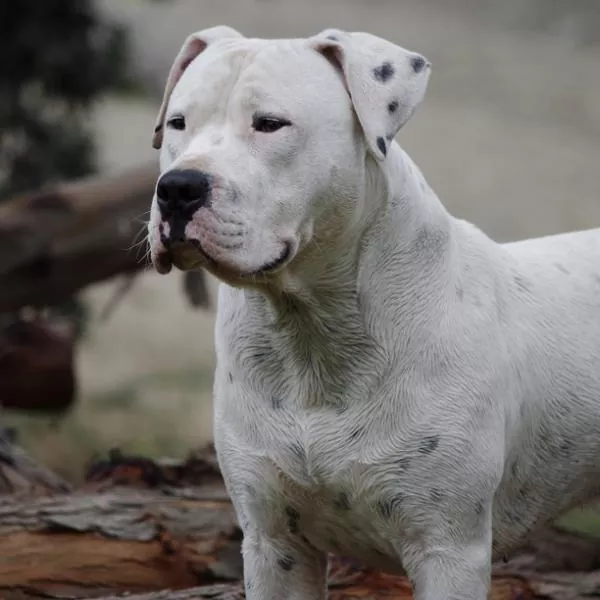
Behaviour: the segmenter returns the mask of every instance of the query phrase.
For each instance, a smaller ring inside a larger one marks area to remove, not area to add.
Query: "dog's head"
[[[182,269],[205,267],[221,278],[234,284],[274,278],[313,243],[327,244],[327,237],[343,234],[344,223],[354,221],[364,195],[366,154],[385,162],[391,141],[423,98],[431,69],[425,57],[368,34],[327,30],[310,39],[272,40],[249,39],[227,27],[216,27],[189,36],[170,70],[153,138],[153,146],[160,149],[161,172],[152,204],[148,238],[154,265],[159,272],[168,272],[173,264]]]

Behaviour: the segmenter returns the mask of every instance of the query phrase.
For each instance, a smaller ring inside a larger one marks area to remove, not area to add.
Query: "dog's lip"
[[[292,253],[292,244],[285,240],[283,250],[279,257],[270,262],[267,263],[259,269],[244,275],[247,276],[253,276],[265,274],[271,274],[277,271],[287,263],[291,257]]]
[[[216,260],[204,249],[200,240],[189,238],[184,242],[178,242],[170,245],[163,251],[153,256],[153,263],[156,271],[161,274],[166,274],[170,272],[173,265],[182,270],[188,269],[181,260],[177,250],[193,247],[199,254],[198,266],[210,267],[217,275],[220,273],[240,279],[252,279],[262,276],[267,277],[281,270],[293,257],[293,243],[284,240],[281,254],[275,259],[252,271],[238,271]]]

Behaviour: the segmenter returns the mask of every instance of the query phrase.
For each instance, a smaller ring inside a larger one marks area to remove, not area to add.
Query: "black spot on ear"
[[[281,569],[288,572],[292,570],[295,564],[295,561],[291,556],[287,555],[286,556],[279,559],[278,559],[277,563]]]
[[[387,148],[385,140],[383,137],[378,137],[377,140],[377,145],[379,149],[385,157],[387,154]]]
[[[373,70],[373,74],[375,78],[382,83],[388,81],[395,74],[395,70],[391,63],[386,61],[381,65]]]
[[[350,507],[350,502],[348,496],[345,492],[341,492],[338,497],[334,502],[335,507],[341,510],[346,510],[344,511],[350,510],[351,506]]]
[[[419,73],[422,71],[425,66],[426,62],[424,58],[420,56],[411,59],[411,65],[415,73]]]
[[[392,100],[388,105],[388,112],[392,114],[396,112],[399,106],[399,102],[396,100]]]
[[[433,452],[438,448],[440,439],[440,435],[432,435],[434,436],[429,436],[423,439],[420,444],[418,449],[419,453],[424,454],[429,454]]]

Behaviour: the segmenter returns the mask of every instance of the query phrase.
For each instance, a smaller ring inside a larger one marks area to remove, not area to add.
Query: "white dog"
[[[475,227],[448,214],[413,162],[392,139],[423,98],[431,68],[425,57],[368,34],[328,30],[312,38],[271,41],[245,38],[225,26],[190,35],[171,69],[153,145],[161,148],[161,173],[148,227],[151,256],[158,272],[205,267],[221,280],[216,330],[215,437],[220,464],[242,528],[246,597],[252,600],[312,600],[326,598],[326,551],[347,555],[389,571],[402,565],[412,580],[417,600],[484,600],[489,586],[491,561],[515,548],[533,529],[598,493],[600,484],[600,231],[586,231],[508,244],[496,244]]]

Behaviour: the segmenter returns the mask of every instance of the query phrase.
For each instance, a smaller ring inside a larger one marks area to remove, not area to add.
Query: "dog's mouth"
[[[279,272],[292,258],[292,244],[288,241],[284,241],[281,253],[278,257],[264,264],[257,269],[246,271],[241,271],[229,264],[215,259],[203,247],[199,240],[189,238],[185,241],[180,241],[172,243],[163,243],[164,250],[153,256],[153,266],[159,274],[166,274],[170,272],[173,266],[183,271],[190,270],[202,267],[211,270],[218,278],[229,279],[254,280],[258,278],[266,278]]]

